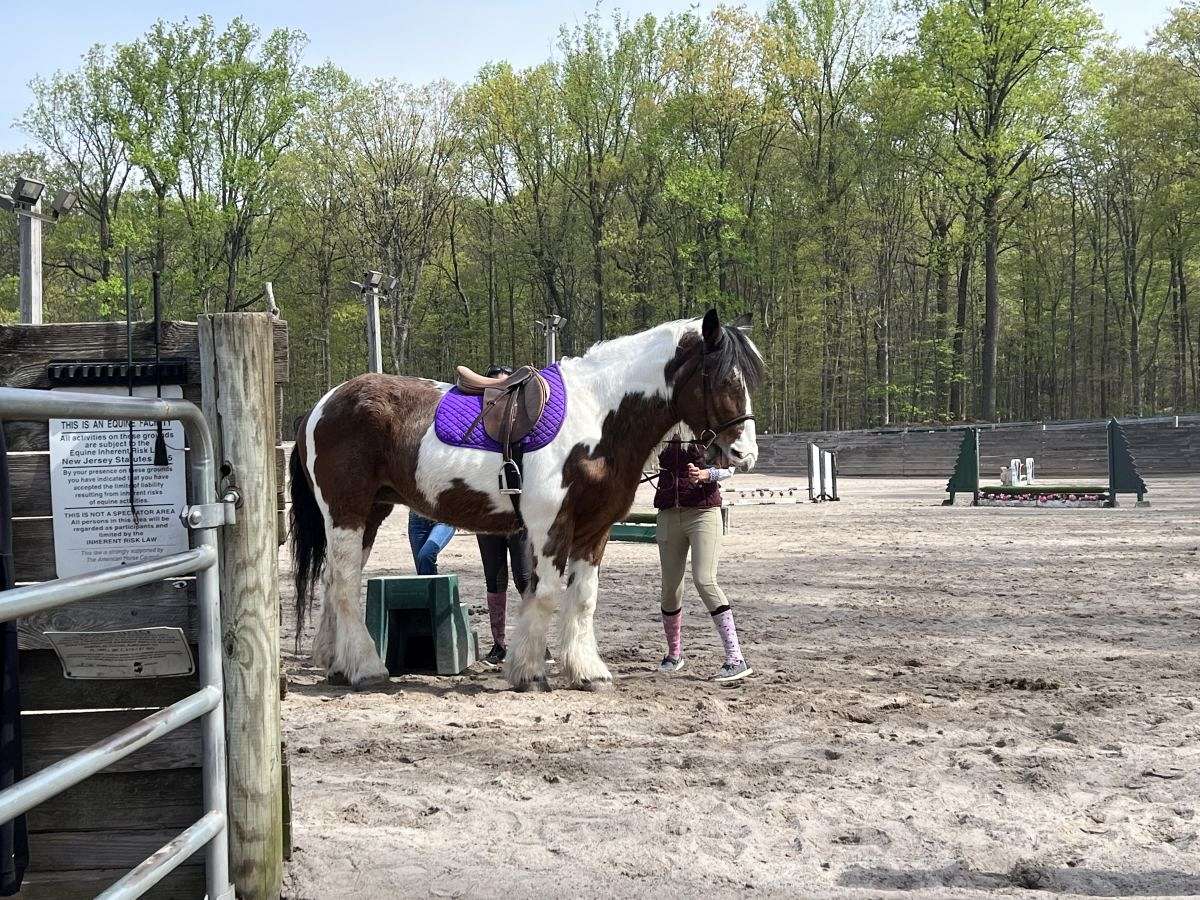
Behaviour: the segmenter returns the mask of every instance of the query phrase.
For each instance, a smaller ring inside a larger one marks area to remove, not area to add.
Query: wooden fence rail
[[[840,476],[948,477],[953,470],[962,434],[962,429],[914,429],[892,430],[767,434],[758,436],[760,454],[756,471],[772,474],[803,476],[807,474],[807,445],[810,441],[837,453]],[[1107,473],[1106,421],[1082,423],[1050,423],[980,428],[981,471],[994,475],[1013,458],[1034,457],[1039,477],[1101,477]],[[1174,420],[1122,421],[1122,426],[1129,439],[1141,474],[1146,476],[1200,473],[1200,417],[1180,417],[1177,427]]]

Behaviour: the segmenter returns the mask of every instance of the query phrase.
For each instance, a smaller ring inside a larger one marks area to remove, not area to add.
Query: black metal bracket
[[[68,361],[51,361],[47,366],[47,375],[51,385],[56,387],[117,385],[126,387],[130,382],[131,367],[128,361],[102,360],[72,360]],[[158,384],[185,385],[188,379],[187,358],[168,358],[156,363],[152,361],[133,361],[132,366],[132,384],[137,385]]]

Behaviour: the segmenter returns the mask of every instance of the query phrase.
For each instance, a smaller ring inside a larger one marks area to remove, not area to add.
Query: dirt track
[[[289,898],[735,896],[1024,895],[1200,895],[1200,477],[1153,481],[1150,509],[1086,510],[942,509],[942,480],[843,480],[841,503],[737,508],[720,570],[756,677],[722,690],[705,679],[721,662],[716,636],[690,584],[684,600],[686,670],[670,680],[651,675],[663,648],[657,609],[657,557],[654,545],[611,543],[602,574],[596,635],[619,682],[612,694],[513,695],[496,674],[396,678],[386,691],[360,694],[324,684],[306,660],[284,655],[291,688],[283,712],[292,765],[295,851],[284,885]],[[441,557],[442,571],[458,572],[484,647],[488,645],[481,570],[473,536],[459,535]],[[402,509],[382,530],[367,575],[412,573]],[[738,486],[796,483],[776,476],[738,476]]]

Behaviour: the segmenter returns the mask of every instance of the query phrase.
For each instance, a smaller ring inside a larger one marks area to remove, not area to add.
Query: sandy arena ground
[[[652,544],[611,543],[603,569],[596,629],[601,651],[617,678],[617,690],[603,696],[568,690],[517,696],[495,673],[395,678],[385,691],[358,694],[326,684],[305,658],[284,655],[290,686],[283,715],[292,768],[295,852],[285,879],[286,898],[878,896],[1200,896],[1200,477],[1152,480],[1152,507],[1091,510],[942,509],[943,481],[844,479],[841,503],[736,508],[720,570],[755,677],[723,689],[705,680],[721,663],[716,634],[690,584],[684,602],[685,671],[670,679],[652,674],[664,647],[657,609],[657,551]],[[485,651],[489,645],[480,564],[473,536],[459,535],[442,556],[442,571],[458,573]],[[412,573],[403,509],[381,531],[367,575]],[[800,483],[775,476],[737,476],[738,486]]]

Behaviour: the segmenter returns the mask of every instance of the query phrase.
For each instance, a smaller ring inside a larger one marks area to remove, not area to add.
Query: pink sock
[[[672,612],[662,611],[662,620],[668,648],[667,655],[674,659],[680,658],[682,641],[681,636],[682,614],[682,607]]]
[[[505,631],[507,598],[506,592],[487,592],[487,602],[491,631],[494,643],[500,647],[506,647]]]
[[[730,607],[724,606],[712,614],[713,622],[724,645],[727,663],[735,663],[743,661],[732,613]]]

